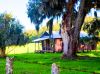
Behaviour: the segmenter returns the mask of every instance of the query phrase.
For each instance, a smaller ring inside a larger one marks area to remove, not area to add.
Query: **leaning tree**
[[[24,35],[22,29],[23,31],[23,26],[14,18],[9,14],[5,13],[1,14],[0,15],[0,57],[5,57],[6,56],[5,52],[6,46],[15,45],[22,45],[26,43],[27,41],[27,37]]]
[[[31,22],[35,23],[36,29],[39,30],[39,26],[40,24],[46,17],[50,19],[47,24],[47,25],[49,28],[50,35],[52,33],[52,29],[53,19],[60,17],[62,17],[61,29],[61,33],[63,42],[63,58],[69,58],[74,57],[76,56],[76,52],[79,46],[79,39],[80,31],[84,21],[84,19],[86,15],[90,10],[91,8],[95,8],[95,9],[99,7],[100,7],[100,0],[29,0],[27,8],[28,12],[27,12],[29,19],[30,17]],[[96,11],[95,12],[96,14]]]

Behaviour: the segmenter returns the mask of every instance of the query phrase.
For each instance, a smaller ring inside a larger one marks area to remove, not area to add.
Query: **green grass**
[[[35,49],[35,45],[34,43],[30,43],[23,46],[13,46],[7,47],[6,52],[10,57],[14,56],[15,60],[14,58],[13,67],[13,74],[50,74],[51,72],[51,67],[52,63],[56,63],[59,66],[60,74],[100,74],[100,50],[96,51],[92,51],[87,53],[77,53],[77,54],[79,57],[73,60],[71,60],[65,59],[67,60],[61,59],[61,55],[63,54],[59,53],[43,53],[45,54],[34,53]],[[0,74],[5,74],[5,66],[6,62],[5,58],[0,58]],[[39,48],[37,47],[38,45],[37,43],[36,45],[36,49],[41,49],[41,45],[40,44]],[[99,45],[97,49],[100,49]]]
[[[66,59],[66,60],[59,58],[61,57],[61,53],[47,53],[43,54],[35,53],[23,54],[9,55],[10,57],[14,56],[15,60],[14,58],[13,69],[13,74],[50,74],[51,70],[51,67],[52,63],[56,63],[59,66],[60,74],[99,74],[100,72],[100,51],[91,51],[93,52],[85,53],[78,53],[79,57],[74,60],[70,60]],[[5,59],[1,58],[0,59],[0,74],[5,74]]]

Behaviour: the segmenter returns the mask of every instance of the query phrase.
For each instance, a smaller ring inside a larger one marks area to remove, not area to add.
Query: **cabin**
[[[44,32],[40,37],[40,38],[34,40],[34,42],[38,42],[42,44],[42,50],[46,51],[51,50],[57,52],[61,52],[62,50],[62,40],[61,36],[58,31],[57,32],[53,32],[53,33],[50,37],[48,32]]]
[[[60,31],[53,31],[52,35],[50,37],[48,32],[44,32],[40,37],[40,38],[34,40],[34,42],[38,42],[41,43],[42,47],[42,51],[48,51],[61,52],[63,51],[63,44],[61,36],[59,32]],[[92,45],[88,44],[85,44],[84,42],[84,44],[80,42],[80,46],[79,50],[83,50],[81,51],[86,50],[90,49],[89,50],[95,49]],[[80,35],[81,39],[83,37],[88,37],[88,34],[82,31],[81,30]]]

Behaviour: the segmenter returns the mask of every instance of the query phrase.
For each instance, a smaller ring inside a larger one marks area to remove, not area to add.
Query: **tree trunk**
[[[0,57],[6,57],[5,50],[6,49],[0,49]]]
[[[73,4],[72,6],[70,5],[69,4],[70,7],[63,17],[63,21],[61,27],[61,34],[63,42],[63,54],[62,58],[74,58],[76,56],[76,52],[79,46],[79,40],[80,32],[82,25],[84,21],[84,19],[86,15],[85,8],[84,10],[85,1],[83,0],[80,2],[80,6],[77,16],[78,17],[74,20],[71,19],[73,18],[72,16],[73,12],[72,14],[72,8]],[[75,22],[73,23],[72,21],[73,21]]]
[[[69,40],[69,36],[67,32],[63,30],[65,29],[61,28],[61,33],[63,44],[63,55],[66,56],[67,56],[68,52]]]
[[[63,42],[63,54],[62,58],[72,58],[76,56],[76,49],[79,48],[75,46],[77,46],[77,43],[74,43],[78,41],[79,40],[75,41],[76,39],[74,37],[74,33],[69,33],[68,31],[64,31],[64,29],[61,29],[61,33]],[[71,29],[70,31],[72,31]]]

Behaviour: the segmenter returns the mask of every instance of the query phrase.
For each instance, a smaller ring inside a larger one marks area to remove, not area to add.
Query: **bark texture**
[[[65,13],[63,17],[63,21],[61,27],[61,33],[64,47],[63,45],[63,54],[62,58],[72,58],[76,57],[76,52],[79,47],[79,40],[80,32],[82,25],[84,21],[84,19],[86,15],[86,10],[84,9],[85,5],[85,0],[81,0],[79,10],[76,18],[75,19],[74,21],[72,15],[73,15],[72,11],[74,4],[72,0],[70,0],[69,4],[67,4],[68,11]]]

